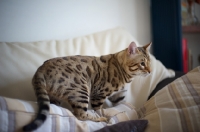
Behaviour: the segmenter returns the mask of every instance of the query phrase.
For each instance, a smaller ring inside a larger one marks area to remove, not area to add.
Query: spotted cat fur
[[[34,120],[29,124],[23,127],[23,131],[31,131],[36,129],[43,124],[47,117],[49,113],[50,107],[50,102],[59,105],[61,101],[66,101],[70,104],[74,111],[74,115],[81,120],[103,121],[107,121],[107,118],[103,117],[96,117],[87,113],[88,105],[90,101],[92,106],[94,110],[100,109],[106,97],[111,95],[115,91],[123,90],[125,83],[129,83],[135,76],[142,75],[146,75],[151,72],[150,63],[149,50],[151,43],[148,44],[142,47],[137,47],[133,41],[127,48],[121,51],[114,54],[104,55],[99,57],[89,56],[70,56],[54,58],[49,60],[45,61],[43,65],[38,68],[32,80],[32,82],[37,98],[39,109],[38,114]]]

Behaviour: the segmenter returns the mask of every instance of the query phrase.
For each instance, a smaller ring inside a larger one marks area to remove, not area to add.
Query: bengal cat
[[[79,56],[81,55],[73,56],[61,57],[55,58],[45,61],[43,65],[38,68],[32,80],[32,82],[37,98],[39,109],[37,117],[30,124],[26,125],[23,129],[25,131],[31,131],[36,129],[43,124],[47,117],[49,113],[50,107],[50,101],[58,105],[59,105],[61,101],[66,101],[70,104],[74,111],[74,115],[81,120],[90,120],[98,122],[101,121],[107,121],[107,118],[103,117],[95,117],[91,115],[87,112],[89,101],[94,110],[100,109],[106,97],[111,95],[114,91],[123,90],[125,83],[130,83],[134,76],[142,75],[146,75],[151,72],[150,65],[150,61],[149,50],[151,43],[148,44],[142,47],[137,47],[135,43],[131,42],[129,46],[126,49],[116,53],[102,56],[98,57],[90,56]]]

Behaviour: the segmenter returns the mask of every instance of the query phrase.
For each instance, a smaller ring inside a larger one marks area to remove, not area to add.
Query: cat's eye
[[[141,62],[141,66],[145,66],[145,63],[143,62]]]

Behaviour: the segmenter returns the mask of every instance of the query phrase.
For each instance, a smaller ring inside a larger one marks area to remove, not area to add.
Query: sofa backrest
[[[3,96],[33,101],[37,100],[36,99],[32,87],[31,80],[35,72],[40,65],[42,65],[45,60],[55,57],[74,55],[83,55],[98,56],[113,53],[120,51],[124,49],[133,41],[137,43],[131,34],[123,28],[119,27],[118,28],[112,29],[89,35],[72,39],[64,40],[56,40],[33,42],[22,42],[24,43],[16,42],[9,43],[5,42],[0,42],[0,95]]]

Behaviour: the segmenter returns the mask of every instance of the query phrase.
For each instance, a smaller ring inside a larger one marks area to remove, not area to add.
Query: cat
[[[81,55],[61,57],[55,58],[45,61],[43,65],[39,67],[34,75],[32,80],[32,84],[34,88],[39,108],[38,113],[35,119],[29,124],[23,127],[23,131],[31,131],[36,129],[43,124],[47,117],[49,113],[50,107],[50,102],[60,106],[60,101],[66,101],[70,104],[74,111],[74,115],[80,120],[90,120],[98,122],[106,122],[108,118],[102,117],[95,117],[91,115],[87,112],[89,101],[94,110],[100,109],[103,103],[107,96],[109,96],[114,92],[119,90],[123,90],[125,83],[130,83],[134,76],[143,75],[148,75],[151,71],[149,51],[151,43],[148,44],[142,47],[137,47],[135,43],[131,42],[127,48],[121,51],[114,54],[104,55],[99,57],[89,56],[79,56]]]

